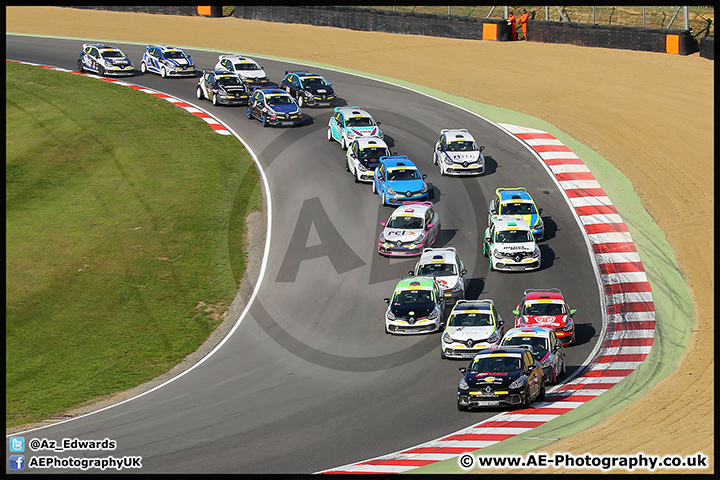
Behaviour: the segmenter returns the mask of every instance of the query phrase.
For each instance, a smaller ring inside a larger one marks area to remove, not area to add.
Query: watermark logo
[[[9,450],[12,452],[25,452],[25,441],[24,437],[11,437],[9,441]]]

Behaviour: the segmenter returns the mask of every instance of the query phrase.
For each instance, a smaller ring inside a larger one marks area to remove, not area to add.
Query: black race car
[[[246,85],[238,75],[227,71],[207,70],[203,70],[196,89],[196,98],[201,99],[206,98],[212,101],[213,105],[246,105],[248,102],[249,93]]]
[[[497,406],[506,405],[529,408],[533,400],[543,401],[545,397],[545,386],[542,368],[540,362],[535,360],[530,350],[523,348],[482,349],[473,359],[467,368],[462,366],[459,370],[463,375],[458,387],[457,408],[461,411],[466,411],[473,407]]]
[[[327,106],[334,107],[337,103],[337,98],[335,92],[330,83],[326,81],[324,77],[318,74],[308,72],[304,70],[286,71],[285,76],[279,86],[297,100],[299,107],[308,106]]]

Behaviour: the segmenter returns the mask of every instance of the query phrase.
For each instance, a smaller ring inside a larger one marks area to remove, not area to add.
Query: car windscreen
[[[468,371],[475,372],[509,372],[522,370],[521,357],[497,356],[498,357],[481,357],[473,360]]]
[[[419,172],[415,169],[409,169],[396,169],[388,170],[387,178],[389,181],[393,181],[412,180],[421,178]]]
[[[234,66],[235,70],[241,70],[245,71],[250,70],[260,70],[260,69],[259,65],[251,63],[235,63]]]
[[[242,85],[242,83],[240,79],[236,77],[218,77],[216,82],[220,85],[224,85],[228,86],[235,85]]]
[[[449,151],[477,151],[478,149],[477,144],[473,141],[461,141],[460,140],[456,141],[448,142],[446,150]]]
[[[561,304],[551,303],[526,303],[523,313],[525,315],[564,315],[566,312],[565,306]]]
[[[537,212],[534,206],[534,204],[530,203],[521,202],[519,203],[509,203],[501,205],[500,211],[499,213],[503,215],[527,215],[536,214]]]
[[[378,159],[382,156],[389,156],[390,154],[389,150],[385,148],[381,147],[369,147],[365,148],[361,148],[359,152],[360,160],[374,159]]]
[[[345,122],[347,126],[354,127],[364,127],[373,126],[376,124],[372,118],[364,117],[348,117]]]
[[[544,337],[539,337],[535,336],[531,337],[525,336],[515,336],[503,339],[501,346],[509,346],[518,347],[524,345],[531,345],[531,350],[535,358],[543,359],[547,355],[549,347],[549,339]]]
[[[312,88],[327,87],[328,83],[322,78],[318,77],[313,77],[309,78],[303,78],[302,83],[305,88],[312,87]]]
[[[101,56],[105,58],[121,58],[125,56],[122,52],[114,50],[106,50],[108,51],[103,51],[101,52]]]
[[[493,326],[494,324],[490,313],[477,313],[455,312],[450,318],[448,322],[448,326],[460,327],[458,326],[469,327],[478,327]]]
[[[267,105],[289,105],[293,103],[292,97],[281,95],[267,96]]]
[[[496,242],[501,243],[522,243],[529,242],[533,241],[533,237],[531,232],[527,230],[506,230],[504,231],[498,231],[496,234]]]
[[[169,51],[165,52],[165,57],[168,58],[187,58],[187,56],[184,52],[178,51]]]
[[[392,216],[386,224],[386,228],[399,229],[419,229],[423,228],[423,218],[410,216]]]
[[[418,275],[443,276],[450,276],[457,275],[457,268],[455,264],[449,263],[428,263],[420,266],[418,270]]]
[[[434,303],[431,290],[412,289],[414,290],[403,290],[395,293],[393,300],[393,303],[398,305],[413,304],[425,304]]]

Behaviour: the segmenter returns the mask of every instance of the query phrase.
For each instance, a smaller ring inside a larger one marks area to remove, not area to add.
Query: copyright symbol
[[[460,464],[463,468],[469,468],[473,466],[474,460],[472,456],[467,454],[466,455],[462,455],[459,460]]]
[[[40,448],[40,441],[37,439],[32,439],[30,442],[29,447],[30,445],[30,449],[34,451]]]

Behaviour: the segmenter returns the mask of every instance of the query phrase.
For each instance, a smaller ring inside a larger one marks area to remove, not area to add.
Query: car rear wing
[[[453,132],[457,131],[458,132],[469,133],[469,131],[467,129],[463,128],[453,128],[449,129],[441,129],[440,134],[444,134],[448,132]]]
[[[523,295],[527,295],[529,293],[556,293],[562,295],[560,289],[558,288],[554,288],[536,289],[528,288],[530,289],[525,289]]]

